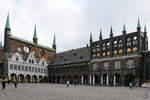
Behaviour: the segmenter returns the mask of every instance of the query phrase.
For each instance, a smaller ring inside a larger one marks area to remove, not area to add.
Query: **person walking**
[[[70,84],[68,79],[67,83],[67,87],[69,87],[69,83]]]
[[[17,87],[17,81],[14,81],[14,85],[16,89]]]
[[[6,86],[6,84],[5,80],[2,80],[2,90],[5,90]]]
[[[129,82],[129,88],[132,89],[133,87],[133,86],[132,82]]]

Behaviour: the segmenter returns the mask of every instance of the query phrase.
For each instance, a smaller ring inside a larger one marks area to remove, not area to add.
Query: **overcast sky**
[[[60,52],[85,46],[89,44],[89,40],[90,32],[92,32],[94,41],[98,40],[100,27],[102,29],[103,37],[108,39],[110,32],[110,27],[112,24],[114,35],[122,34],[122,25],[126,23],[127,32],[131,32],[136,31],[136,27],[138,18],[139,15],[141,25],[143,30],[146,23],[148,32],[148,36],[150,39],[150,0],[0,0],[0,40],[3,41],[4,32],[4,28],[6,23],[6,18],[9,10],[10,17],[11,33],[16,36],[32,41],[34,30],[34,25],[37,24],[37,29],[38,43],[51,47],[52,45],[54,33],[56,34],[57,52]]]

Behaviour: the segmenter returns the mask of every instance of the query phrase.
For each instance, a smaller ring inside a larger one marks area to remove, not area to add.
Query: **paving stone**
[[[1,85],[0,88],[0,100],[150,100],[150,88],[144,88],[138,87],[131,89],[130,89],[127,87],[111,87],[93,86],[85,86],[79,85],[75,87],[72,85],[69,86],[71,87],[66,87],[66,85],[62,84],[48,84],[30,83],[19,83],[17,88],[16,90],[13,84],[11,84],[7,85],[6,89],[4,90],[1,89]]]

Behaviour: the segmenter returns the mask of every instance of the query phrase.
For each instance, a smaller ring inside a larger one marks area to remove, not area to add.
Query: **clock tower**
[[[9,38],[11,30],[10,27],[9,15],[8,13],[7,18],[4,32],[4,50],[3,48],[4,52],[9,52]]]

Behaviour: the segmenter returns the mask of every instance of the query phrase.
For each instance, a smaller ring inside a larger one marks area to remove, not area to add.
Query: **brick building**
[[[49,47],[39,44],[38,41],[37,35],[36,26],[35,26],[33,38],[33,42],[29,41],[19,37],[15,36],[11,33],[11,30],[9,18],[9,14],[8,13],[6,24],[4,31],[4,47],[1,47],[0,50],[0,63],[1,73],[3,73],[7,75],[9,79],[13,80],[17,80],[20,82],[39,82],[43,80],[44,79],[46,80],[48,76],[48,68],[47,68],[49,60],[51,60],[56,52],[56,45],[55,36],[54,39],[53,48]]]

